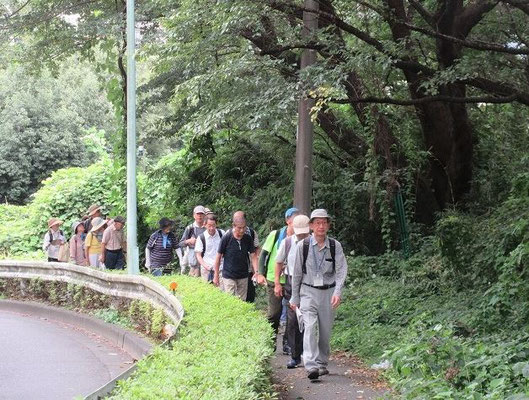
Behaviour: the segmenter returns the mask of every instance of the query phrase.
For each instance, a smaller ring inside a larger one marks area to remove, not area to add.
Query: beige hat
[[[198,205],[194,208],[193,213],[194,214],[200,213],[205,214],[206,212],[204,207],[200,205]]]
[[[294,232],[296,235],[301,234],[305,234],[310,232],[309,225],[309,217],[305,215],[301,214],[296,216],[295,216],[293,220],[293,226]]]
[[[88,210],[88,214],[89,216],[93,216],[98,210],[101,210],[101,206],[96,205],[98,204],[94,204],[90,206]]]
[[[316,210],[312,211],[310,218],[310,222],[311,222],[316,218],[326,218],[330,221],[331,218],[325,209],[314,209]]]
[[[92,220],[92,227],[90,231],[90,232],[94,232],[96,231],[106,224],[108,222],[104,219],[99,217],[97,217]]]
[[[64,222],[57,218],[50,218],[48,222],[48,228],[50,228],[55,225],[60,225]]]

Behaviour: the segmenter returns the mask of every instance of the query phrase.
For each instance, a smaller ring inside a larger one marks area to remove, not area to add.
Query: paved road
[[[330,374],[313,383],[307,378],[307,374],[303,366],[295,369],[287,369],[286,364],[291,357],[282,354],[281,335],[278,335],[277,350],[276,355],[272,360],[272,366],[274,371],[273,380],[280,395],[280,400],[362,400],[391,399],[391,394],[383,383],[379,381],[377,373],[364,366],[357,360],[335,355],[331,357],[328,368]]]
[[[131,366],[132,357],[115,347],[99,336],[66,324],[23,314],[4,311],[0,311],[0,400],[21,400],[30,399],[49,400],[72,399],[76,396],[89,394]]]

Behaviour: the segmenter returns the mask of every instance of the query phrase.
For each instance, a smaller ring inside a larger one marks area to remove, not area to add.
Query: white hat
[[[193,214],[197,214],[200,213],[205,214],[206,212],[205,208],[202,206],[200,205],[198,205],[194,208],[193,213]]]
[[[99,217],[97,217],[92,220],[92,227],[90,231],[90,232],[94,232],[96,231],[106,224],[108,222],[104,219]]]
[[[295,216],[293,220],[293,226],[294,232],[296,235],[309,233],[310,229],[309,228],[309,219],[310,218],[305,215],[300,214],[300,215]]]
[[[316,210],[312,211],[310,218],[310,222],[311,222],[316,218],[326,218],[330,221],[331,218],[325,209],[314,209]]]

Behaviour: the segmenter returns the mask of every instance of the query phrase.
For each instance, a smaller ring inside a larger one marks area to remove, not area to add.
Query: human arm
[[[287,258],[286,249],[286,243],[289,238],[284,239],[280,245],[276,256],[274,268],[274,294],[278,297],[282,297],[282,287],[280,281],[280,276],[283,271],[285,264],[284,264]]]
[[[43,245],[42,247],[43,251],[47,251],[49,247],[51,244],[50,240],[50,236],[49,231],[47,231],[44,237],[43,241]]]
[[[70,253],[70,261],[74,263],[75,265],[76,261],[77,249],[77,245],[75,237],[75,236],[76,235],[72,236],[69,243]]]
[[[348,267],[346,258],[341,244],[336,241],[336,252],[335,257],[336,269],[335,276],[336,284],[331,301],[332,308],[336,308],[340,305],[343,286],[346,278]]]
[[[89,264],[90,264],[89,255],[89,250],[92,236],[91,233],[88,233],[85,240],[85,257],[88,263]]]
[[[296,247],[296,254],[295,261],[294,265],[292,269],[292,293],[290,302],[291,308],[294,309],[300,305],[300,289],[302,281],[302,277],[303,273],[302,271],[303,253],[303,241],[299,241]]]
[[[222,257],[222,254],[218,252],[216,256],[216,257],[214,265],[214,277],[213,281],[216,286],[219,286],[220,278],[220,265]]]

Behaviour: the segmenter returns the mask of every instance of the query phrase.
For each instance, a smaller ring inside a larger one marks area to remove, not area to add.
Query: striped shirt
[[[167,238],[168,239],[164,240],[164,233],[160,230],[158,230],[150,236],[147,246],[150,251],[150,263],[151,267],[163,267],[172,261],[173,257],[173,250],[178,247],[178,241],[174,233],[170,232],[167,234]]]

